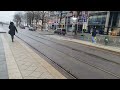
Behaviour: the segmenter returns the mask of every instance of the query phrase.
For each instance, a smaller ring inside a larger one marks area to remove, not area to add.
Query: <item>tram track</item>
[[[48,41],[55,43],[58,45],[60,45],[75,51],[84,53],[85,54],[98,58],[103,59],[101,60],[107,61],[120,65],[120,63],[113,61],[107,59],[96,55],[94,54],[89,53],[81,50],[76,49],[66,45],[64,45],[60,43],[58,43],[54,41],[43,38],[43,37],[47,37],[45,36],[41,37],[36,35],[30,34],[36,37],[41,38]],[[111,52],[111,54],[112,54],[112,53]],[[117,53],[117,55],[118,55],[118,54]]]
[[[78,79],[76,76],[71,73],[69,73],[71,72],[67,70],[57,63],[50,58],[48,56],[41,52],[31,45],[24,40],[22,39],[18,36],[15,37],[17,37],[21,40],[23,41],[33,49],[35,50],[44,56],[48,59],[54,64],[66,73],[72,78],[74,79]]]
[[[79,60],[78,58],[71,56],[70,55],[63,52],[61,53],[63,53],[77,60],[90,66],[100,70],[113,76],[117,78],[120,78],[120,76],[114,73],[107,70],[101,68],[95,65],[89,63],[83,60]],[[50,58],[43,53],[38,50],[24,40],[22,39],[18,36],[17,37],[19,38],[29,45],[30,46],[42,54],[49,59],[54,63],[56,64],[68,73],[72,76],[77,79],[77,77],[71,73],[70,72],[70,71],[64,69],[66,68],[64,68],[60,65],[58,64]],[[21,35],[23,35],[34,40],[43,44],[49,47],[54,48],[48,45],[33,38],[24,34]],[[63,45],[61,46],[67,47],[69,46]],[[72,50],[76,50],[70,47],[68,48],[71,48]],[[57,51],[61,52],[60,50],[56,49]],[[86,53],[89,55],[92,55],[90,54]],[[50,39],[49,41],[51,41]],[[55,41],[54,43],[56,43]],[[59,45],[61,45],[60,43]],[[58,44],[58,43],[57,42],[57,44]]]

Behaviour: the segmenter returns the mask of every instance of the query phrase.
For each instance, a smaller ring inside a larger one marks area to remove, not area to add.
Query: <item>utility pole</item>
[[[67,34],[68,24],[68,15],[66,18],[66,32]]]
[[[56,31],[58,27],[58,26],[57,22],[58,24],[58,19],[57,10],[55,14],[56,18]]]
[[[105,30],[103,31],[108,32],[109,27],[108,29],[109,23],[110,15],[110,11],[107,11],[106,21],[105,26]]]

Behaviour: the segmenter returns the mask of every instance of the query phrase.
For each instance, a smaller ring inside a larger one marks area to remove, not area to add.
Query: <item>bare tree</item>
[[[21,18],[22,18],[20,13],[16,13],[14,16],[13,22],[14,20],[16,23],[17,28],[21,23]]]
[[[45,15],[45,11],[41,11],[41,15],[42,25],[41,31],[42,30],[43,32],[44,22],[45,17],[44,19]]]
[[[46,23],[47,19],[47,11],[41,11],[37,12],[39,13],[39,21],[40,19],[42,21],[42,25],[41,29],[43,32],[44,24]]]
[[[59,28],[61,27],[61,21],[63,17],[62,18],[63,14],[63,11],[60,11],[60,17]]]
[[[76,12],[77,24],[76,23],[77,28],[75,29],[74,34],[77,35],[78,27],[78,19],[81,11],[76,11]]]
[[[27,25],[33,26],[33,22],[35,14],[34,11],[26,11],[25,14],[26,15]]]
[[[34,17],[33,17],[36,23],[36,28],[37,30],[37,25],[38,21],[43,19],[45,18],[41,16],[43,16],[43,13],[40,11],[34,11],[33,15],[34,13]],[[43,20],[42,22],[44,22]]]
[[[36,11],[34,16],[36,21],[36,27],[37,25],[37,24],[40,18],[39,11]]]
[[[30,11],[31,17],[31,24],[33,27],[33,21],[35,18],[35,11]]]
[[[28,15],[27,14],[29,13],[25,12],[23,16],[25,21],[28,27]]]
[[[36,22],[36,27],[38,22],[40,19],[42,21],[42,25],[41,30],[43,30],[44,24],[45,23],[47,22],[47,17],[48,19],[46,11],[28,11],[26,12],[25,13],[27,19],[25,20],[27,20],[27,24],[31,26],[33,26],[33,20],[37,21]]]
[[[32,25],[32,13],[28,12],[27,13],[27,21],[30,26]]]

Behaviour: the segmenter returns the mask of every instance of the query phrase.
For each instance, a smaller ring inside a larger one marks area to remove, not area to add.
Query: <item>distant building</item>
[[[68,12],[69,11],[51,11],[50,13],[50,17],[49,24],[51,29],[55,29],[60,27],[65,28],[65,22],[66,16]],[[62,13],[61,25],[59,27],[60,22],[61,14]]]
[[[115,12],[109,11],[89,11],[89,15],[88,26],[88,30],[90,30],[93,26],[96,27],[96,28],[100,34],[106,34],[110,31],[115,28],[118,29],[119,29],[120,25],[120,12],[117,12],[113,11]]]
[[[76,29],[81,32],[83,28],[83,22],[86,22],[86,31],[89,32],[90,32],[90,30],[94,27],[96,27],[96,31],[97,29],[100,34],[105,34],[107,33],[114,28],[117,29],[115,28],[119,29],[120,25],[120,12],[103,11],[81,11],[79,14],[78,21],[76,21],[75,28]],[[62,15],[61,24],[64,29],[65,27],[67,31],[72,31],[72,27],[73,23],[72,17],[75,16],[76,18],[77,12],[78,11],[62,11]],[[50,17],[48,22],[49,22],[48,24],[49,28],[54,29],[58,28],[59,27],[60,19],[61,11],[49,11],[49,15]]]

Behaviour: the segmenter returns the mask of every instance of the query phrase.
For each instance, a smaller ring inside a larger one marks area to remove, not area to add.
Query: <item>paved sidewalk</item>
[[[5,29],[4,31],[3,28],[2,29],[0,25],[0,33],[6,33]]]
[[[7,79],[8,78],[8,74],[6,61],[5,56],[4,49],[1,37],[1,33],[0,35],[0,79],[2,79],[6,78]]]
[[[22,41],[19,39],[15,37],[15,42],[12,43],[11,40],[10,36],[7,34],[1,34],[1,36],[3,43],[6,59],[7,65],[7,67],[9,79],[66,79],[66,77],[65,77],[52,66],[48,63],[42,58],[37,54]]]

